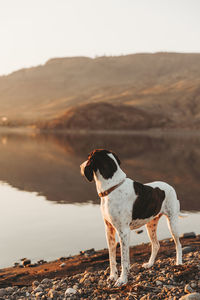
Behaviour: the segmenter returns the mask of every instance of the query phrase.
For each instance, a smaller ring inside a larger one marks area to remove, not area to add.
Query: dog
[[[118,157],[114,152],[102,149],[96,149],[89,154],[87,160],[80,165],[82,175],[86,177],[90,182],[95,180],[97,192],[101,200],[101,210],[104,221],[109,254],[110,270],[110,276],[108,280],[115,281],[115,286],[120,286],[127,283],[130,266],[129,249],[129,245],[130,231],[145,225],[151,242],[151,255],[149,261],[142,266],[145,268],[149,268],[153,265],[160,246],[156,235],[157,225],[160,218],[164,214],[167,218],[169,228],[176,246],[176,265],[182,264],[182,248],[179,240],[178,227],[178,216],[183,217],[187,215],[180,213],[180,204],[175,191],[173,187],[166,183],[159,181],[143,184],[129,179],[120,167],[120,161]],[[118,274],[116,260],[116,231],[119,237],[121,252],[121,273],[118,279]]]

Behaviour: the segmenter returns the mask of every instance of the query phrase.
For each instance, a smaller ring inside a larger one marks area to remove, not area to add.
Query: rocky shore
[[[20,265],[0,270],[0,300],[7,299],[73,299],[93,299],[97,300],[104,299],[140,299],[144,300],[151,299],[170,299],[174,300],[183,299],[200,299],[200,236],[185,235],[180,239],[183,246],[183,265],[179,266],[175,266],[175,249],[173,241],[169,240],[165,240],[161,241],[161,247],[156,262],[152,268],[146,269],[142,268],[142,263],[148,260],[150,253],[150,244],[144,244],[136,246],[130,248],[131,264],[131,269],[128,284],[117,288],[106,281],[109,274],[109,265],[107,249],[96,251],[93,248],[87,251],[83,251],[78,255],[71,257],[64,257],[52,262],[48,262],[41,261],[36,264],[31,264],[31,260],[24,260]],[[118,246],[117,251],[117,260],[120,264],[120,249]]]

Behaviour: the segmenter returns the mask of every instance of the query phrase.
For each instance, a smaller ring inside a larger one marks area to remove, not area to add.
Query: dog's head
[[[94,179],[94,173],[96,173],[98,169],[100,173],[105,179],[107,179],[112,178],[115,172],[117,171],[118,165],[120,165],[120,161],[116,154],[114,152],[106,150],[100,149],[96,149],[91,152],[88,156],[88,160],[84,162],[84,163],[80,165],[81,170],[81,174],[85,176],[90,182]]]

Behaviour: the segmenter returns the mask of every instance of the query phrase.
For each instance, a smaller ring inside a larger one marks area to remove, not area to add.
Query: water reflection
[[[199,192],[200,190],[199,182],[200,174],[200,136],[187,135],[186,137],[180,135],[151,137],[142,135],[110,134],[95,134],[91,135],[83,134],[60,134],[27,135],[6,133],[0,133],[0,139],[1,143],[0,150],[0,181],[4,181],[20,190],[35,192],[51,201],[70,203],[82,203],[90,201],[94,203],[99,203],[94,184],[90,184],[81,177],[79,167],[80,163],[86,159],[88,153],[95,148],[105,148],[114,150],[119,156],[122,162],[122,167],[130,178],[143,182],[147,182],[155,180],[163,180],[174,186],[181,202],[181,208],[184,210],[200,210]]]
[[[0,205],[1,216],[0,221],[0,254],[0,268],[11,266],[15,262],[19,262],[22,257],[28,257],[32,262],[36,262],[41,259],[52,260],[62,257],[79,253],[79,251],[89,249],[94,247],[97,250],[107,247],[103,221],[100,210],[98,205],[88,204],[83,205],[63,204],[57,204],[51,201],[47,201],[43,196],[39,196],[35,193],[21,191],[6,184],[0,183],[0,192],[1,196]],[[190,213],[188,217],[179,220],[180,230],[180,234],[186,232],[194,231],[200,233],[200,213]],[[162,239],[171,237],[164,215],[159,222],[158,227],[158,238]],[[134,245],[149,242],[146,230],[139,235],[132,231],[131,236],[130,245]]]
[[[199,198],[199,188],[200,136],[189,135],[186,137],[178,135],[153,137],[141,135],[115,134],[95,134],[91,135],[81,134],[60,135],[46,134],[41,135],[15,134],[8,133],[0,133],[0,179],[4,184],[0,183],[0,192],[1,196],[0,205],[1,216],[0,221],[0,243],[0,267],[8,266],[22,257],[27,257],[34,261],[43,258],[48,260],[75,253],[90,248],[100,249],[106,247],[106,242],[103,222],[99,207],[95,205],[99,203],[94,183],[90,184],[80,175],[79,165],[86,159],[88,153],[95,148],[104,148],[113,149],[119,156],[122,162],[122,167],[130,178],[143,182],[147,182],[155,180],[164,180],[175,186],[183,210],[193,210],[200,211]],[[188,218],[180,219],[180,233],[187,231],[194,231],[199,234],[199,214],[192,213]],[[159,223],[158,234],[159,239],[170,237],[164,216]],[[131,236],[131,245],[148,241],[147,234],[137,235],[133,232]],[[85,205],[72,205],[74,204],[87,204]]]

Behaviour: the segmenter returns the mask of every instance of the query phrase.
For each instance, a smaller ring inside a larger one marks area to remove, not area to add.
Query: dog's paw
[[[115,274],[111,274],[108,278],[107,280],[113,282],[111,281],[116,281],[118,279],[118,275],[116,272]]]
[[[145,263],[141,266],[147,269],[153,266],[153,264],[148,262],[149,263]]]
[[[119,287],[126,284],[128,282],[127,278],[123,278],[119,277],[114,286],[117,287]]]

